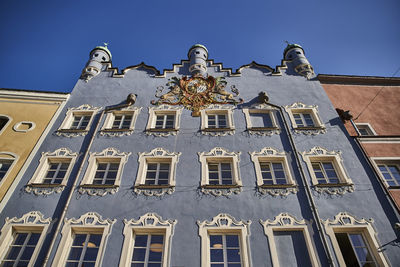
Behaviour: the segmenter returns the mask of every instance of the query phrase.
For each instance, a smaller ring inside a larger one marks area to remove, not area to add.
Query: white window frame
[[[215,136],[221,136],[232,135],[236,132],[235,131],[233,116],[233,109],[236,107],[229,105],[218,105],[214,104],[216,105],[210,105],[206,108],[201,110],[200,112],[201,118],[201,130],[202,134],[206,135]],[[227,127],[225,128],[209,128],[208,125],[208,115],[225,115],[226,117],[227,123]]]
[[[135,107],[129,106],[129,107],[118,110],[111,111],[106,113],[106,117],[103,125],[100,132],[100,135],[111,136],[117,136],[130,135],[133,133],[135,124],[138,116],[142,108],[143,107]],[[130,125],[128,129],[116,129],[112,128],[114,121],[116,116],[120,116],[122,115],[131,115],[132,119]]]
[[[168,105],[162,105],[154,107],[149,107],[148,109],[149,113],[149,117],[148,122],[146,128],[146,134],[148,135],[161,136],[166,136],[175,135],[179,132],[180,126],[180,118],[182,113],[183,107],[176,107]],[[155,128],[156,123],[157,115],[174,115],[174,128],[172,129],[158,129]]]
[[[291,193],[297,193],[298,189],[294,179],[291,173],[288,161],[286,152],[281,152],[274,148],[270,147],[265,147],[259,151],[249,152],[249,153],[254,164],[257,180],[257,185],[258,189],[261,194],[269,194],[275,196],[281,195],[282,196],[286,196]],[[273,163],[277,162],[282,164],[285,174],[287,183],[284,185],[264,185],[260,164],[260,162],[268,162]]]
[[[354,216],[347,212],[341,212],[335,216],[333,220],[327,219],[321,221],[324,226],[326,234],[328,235],[332,243],[333,248],[337,259],[340,266],[346,266],[344,259],[340,250],[340,248],[335,236],[335,233],[361,233],[370,251],[373,255],[376,262],[379,266],[390,266],[385,257],[383,253],[383,250],[379,249],[380,245],[377,238],[377,233],[373,226],[373,219],[358,219]]]
[[[196,221],[199,228],[199,235],[201,239],[201,266],[206,267],[210,266],[210,243],[209,234],[238,234],[239,238],[241,257],[241,263],[243,267],[250,267],[250,258],[251,258],[249,241],[250,231],[250,227],[251,221],[238,221],[232,216],[228,214],[222,213],[216,216],[210,221],[205,220],[203,221]]]
[[[289,116],[293,128],[296,134],[297,133],[302,133],[307,135],[311,135],[320,134],[326,133],[326,128],[319,116],[318,107],[317,105],[307,105],[300,102],[296,102],[291,105],[288,105],[284,107]],[[312,120],[313,118],[314,126],[312,127],[301,127],[297,126],[293,113],[307,113],[311,114]]]
[[[377,134],[373,128],[370,123],[356,123],[357,130],[360,132],[360,136],[376,136]],[[369,133],[366,135],[362,135],[360,131],[360,129],[364,129]]]
[[[385,184],[387,188],[400,188],[397,186],[390,186],[387,182],[385,178],[381,172],[378,166],[379,164],[383,164],[387,165],[390,164],[397,165],[399,168],[400,170],[400,157],[372,157],[370,158],[373,164],[373,166],[381,179]]]
[[[311,222],[304,220],[305,219],[300,220],[288,213],[281,213],[273,219],[275,220],[270,220],[268,219],[264,221],[260,219],[260,224],[263,226],[264,232],[268,239],[271,257],[273,266],[280,267],[278,253],[275,242],[274,231],[280,232],[285,231],[291,232],[292,231],[302,231],[304,239],[307,248],[310,261],[313,267],[320,266],[316,252],[314,243],[310,237],[310,232],[312,232]]]
[[[69,177],[74,166],[78,154],[77,152],[73,153],[72,151],[67,148],[60,148],[52,152],[43,152],[40,160],[39,161],[39,165],[36,170],[32,177],[25,188],[25,191],[29,193],[32,192],[36,195],[48,195],[54,193],[58,193],[62,192],[66,185]],[[63,180],[60,184],[43,184],[43,180],[52,162],[69,162],[69,166]]]
[[[134,242],[136,234],[160,234],[164,235],[164,243],[163,250],[162,267],[170,266],[170,261],[171,243],[174,232],[174,227],[178,220],[163,220],[162,217],[155,213],[146,213],[137,220],[133,219],[129,220],[125,219],[123,221],[125,226],[123,231],[124,239],[119,267],[130,267],[134,248]]]
[[[51,218],[45,219],[43,214],[38,211],[32,211],[25,214],[20,218],[15,217],[11,218],[6,217],[5,223],[1,230],[0,243],[0,262],[3,260],[7,253],[10,246],[13,242],[13,234],[16,232],[41,232],[41,234],[32,255],[28,266],[33,266],[34,262],[35,263],[43,243],[47,234],[48,228],[51,222]]]
[[[232,193],[237,194],[242,191],[242,181],[240,175],[239,167],[240,157],[241,152],[231,152],[221,147],[215,147],[209,152],[198,152],[199,158],[201,165],[201,191],[205,194],[211,194],[215,196],[228,196],[232,194]],[[232,185],[209,185],[209,176],[208,163],[210,162],[216,163],[227,162],[231,162],[232,171]]]
[[[243,108],[242,110],[245,116],[246,121],[247,129],[250,134],[253,134],[265,136],[270,136],[274,134],[280,134],[281,131],[277,123],[276,118],[276,111],[277,109],[266,104],[258,104],[260,105],[253,106],[250,108]],[[272,126],[270,127],[256,127],[252,125],[251,116],[251,114],[262,114],[269,114],[270,118],[271,118]]]
[[[127,162],[129,156],[132,152],[121,152],[114,148],[110,147],[105,149],[101,152],[93,152],[89,153],[89,163],[87,169],[83,178],[80,185],[79,192],[82,194],[86,193],[92,196],[96,195],[99,196],[103,196],[109,193],[114,194],[118,191],[120,184],[124,166]],[[94,185],[93,180],[98,167],[98,163],[119,163],[119,166],[114,185],[107,185],[103,184],[99,185]]]
[[[59,136],[73,137],[80,136],[85,136],[88,132],[95,116],[97,112],[97,111],[101,109],[97,107],[94,107],[88,104],[85,104],[78,107],[69,108],[67,112],[64,120],[60,126],[56,133]],[[89,122],[85,129],[72,129],[70,128],[74,120],[75,115],[76,116],[81,116],[81,115],[85,116],[89,116],[91,117]]]
[[[0,188],[2,187],[6,180],[7,180],[12,169],[18,161],[19,157],[17,154],[11,152],[5,151],[0,151],[0,160],[12,161],[12,163],[7,171],[7,172],[0,182]]]
[[[138,153],[139,157],[138,158],[139,166],[137,175],[134,187],[134,192],[138,194],[143,194],[146,196],[161,196],[166,193],[171,194],[175,191],[176,179],[176,166],[179,161],[179,157],[181,154],[181,152],[170,152],[160,147],[155,148],[149,152],[142,152]],[[168,185],[145,185],[147,170],[148,163],[170,163],[169,177],[169,181]]]
[[[310,151],[306,151],[301,153],[303,159],[306,163],[312,182],[316,191],[321,193],[325,192],[329,194],[343,194],[347,192],[354,192],[354,185],[351,180],[346,171],[343,164],[343,160],[341,155],[341,151],[329,151],[323,147],[315,146]],[[336,173],[340,182],[337,184],[332,183],[330,184],[319,184],[314,172],[312,165],[313,162],[328,162],[333,164]]]
[[[95,266],[96,267],[102,266],[102,262],[107,241],[109,235],[110,235],[112,227],[116,220],[106,219],[103,220],[102,216],[95,212],[88,212],[77,219],[73,218],[69,219],[65,219],[65,222],[61,232],[62,237],[53,261],[52,266],[65,266],[73,241],[73,233],[85,233],[102,234],[102,239],[99,248]]]
[[[0,136],[10,124],[12,121],[13,120],[12,117],[9,116],[4,114],[0,114],[0,118],[2,117],[8,119],[8,120],[2,129],[0,129]]]

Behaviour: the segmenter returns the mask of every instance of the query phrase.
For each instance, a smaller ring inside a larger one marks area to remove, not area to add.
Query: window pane
[[[273,126],[270,114],[268,113],[250,113],[252,127],[273,127]]]
[[[236,263],[240,262],[240,250],[238,249],[227,249],[227,258],[228,262]]]
[[[239,247],[239,239],[238,235],[226,235],[226,241],[227,247],[237,247],[235,248]]]

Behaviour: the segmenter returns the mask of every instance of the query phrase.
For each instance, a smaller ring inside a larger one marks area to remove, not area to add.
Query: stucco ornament
[[[215,78],[211,76],[204,78],[200,76],[188,77],[185,76],[181,78],[175,77],[170,78],[166,85],[168,86],[169,92],[163,94],[164,86],[158,86],[155,96],[160,99],[151,101],[151,104],[156,105],[164,104],[173,105],[182,105],[187,109],[192,111],[192,116],[200,116],[200,110],[205,108],[211,104],[231,104],[236,105],[243,102],[243,98],[235,99],[239,94],[238,90],[233,84],[231,87],[231,93],[225,89],[227,84],[224,77],[219,77]]]
[[[290,226],[303,225],[307,225],[308,222],[305,220],[304,219],[300,220],[296,219],[297,218],[288,213],[280,213],[279,215],[274,218],[274,220],[269,220],[264,221],[260,219],[260,223],[265,227],[272,226]]]
[[[96,212],[87,212],[87,213],[83,215],[79,218],[78,219],[74,218],[68,219],[64,219],[64,222],[73,226],[109,226],[113,225],[116,221],[116,219],[113,220],[109,219],[103,219],[101,215],[100,215]]]
[[[228,214],[224,213],[220,213],[211,220],[213,221],[199,221],[198,219],[197,223],[199,227],[242,227],[246,229],[249,233],[249,227],[251,223],[251,220],[245,221],[241,220],[239,221],[237,220],[232,216]]]
[[[52,219],[50,218],[45,219],[43,214],[39,211],[32,211],[30,212],[25,214],[20,218],[15,217],[11,218],[7,217],[5,220],[7,225],[8,224],[13,223],[13,224],[30,225],[46,224],[50,224],[50,223]]]
[[[163,220],[162,217],[155,213],[146,213],[146,214],[142,216],[137,220],[132,219],[130,220],[124,219],[123,221],[125,225],[135,226],[150,227],[161,227],[159,226],[173,227],[177,222],[177,220]]]
[[[337,214],[333,220],[328,219],[326,220],[319,220],[325,225],[344,225],[342,226],[349,225],[366,225],[370,224],[374,222],[372,218],[370,219],[366,219],[364,218],[358,219],[354,216],[347,212],[339,212],[341,213]]]

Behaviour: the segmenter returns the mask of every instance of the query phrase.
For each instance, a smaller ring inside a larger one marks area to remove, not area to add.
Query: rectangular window
[[[315,124],[313,120],[312,115],[309,113],[293,113],[293,115],[295,122],[298,128],[299,127],[314,127],[315,125]]]
[[[93,179],[93,184],[104,185],[114,185],[117,175],[119,168],[119,162],[99,162],[97,166],[97,169],[95,175]]]
[[[132,120],[133,116],[130,114],[119,114],[121,115],[116,115],[115,114],[114,119],[111,129],[130,129],[131,127]]]
[[[250,114],[251,124],[252,128],[270,128],[274,127],[273,121],[272,121],[270,113],[255,113],[251,112]]]
[[[227,118],[225,114],[212,114],[214,115],[209,114],[208,117],[208,128],[227,128]]]
[[[82,233],[79,234],[75,233],[73,235],[73,241],[66,263],[66,267],[78,267],[91,266],[95,266],[98,253],[102,237],[102,234]]]
[[[71,125],[70,128],[71,129],[81,130],[85,130],[87,127],[91,119],[91,115],[75,115],[74,113],[73,118],[73,120]]]
[[[0,181],[4,178],[7,173],[13,162],[12,160],[0,160]]]
[[[168,185],[169,183],[170,163],[148,163],[147,166],[147,170],[146,174],[145,183],[147,185]]]
[[[282,163],[280,162],[260,162],[260,168],[264,186],[265,185],[276,185],[287,184],[287,181],[285,171]]]
[[[233,185],[232,166],[233,165],[229,162],[218,162],[220,163],[209,162],[208,164],[209,184],[212,185]]]
[[[398,164],[392,163],[379,163],[378,166],[380,172],[384,178],[386,182],[389,186],[400,186],[400,169]]]
[[[155,129],[174,129],[175,123],[175,115],[171,114],[157,114],[156,116]]]
[[[159,267],[163,266],[164,239],[164,235],[158,234],[136,234],[134,238],[134,245],[132,257],[131,266],[135,267],[138,266]]]
[[[361,136],[372,136],[376,135],[376,133],[372,127],[369,123],[357,123],[356,126]]]
[[[339,183],[339,179],[333,164],[332,162],[312,162],[312,167],[316,178],[319,184],[335,184]]]
[[[210,234],[209,239],[210,237],[210,259],[211,267],[238,267],[242,266],[241,262],[241,251],[239,239],[239,235],[235,234]]]
[[[16,232],[13,236],[13,240],[2,262],[1,266],[28,266],[30,260],[32,256],[41,235],[41,232]]]
[[[335,236],[338,243],[344,260],[347,266],[377,266],[376,262],[372,254],[370,249],[364,239],[363,235],[360,233],[335,233]]]
[[[273,234],[279,261],[280,266],[312,266],[310,258],[309,253],[303,231],[275,231],[274,229]]]
[[[42,183],[45,184],[61,184],[68,170],[70,163],[68,162],[49,162],[49,167],[46,174],[43,179]]]

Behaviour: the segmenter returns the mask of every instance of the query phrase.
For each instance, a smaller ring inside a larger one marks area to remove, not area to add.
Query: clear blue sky
[[[240,66],[254,61],[274,67],[280,64],[286,40],[302,45],[316,73],[379,76],[392,76],[400,67],[400,0],[393,0],[277,1],[262,0],[256,1],[210,0],[198,1],[183,0],[159,1],[102,1],[63,1],[1,0],[0,8],[0,88],[9,88],[70,92],[76,82],[88,58],[90,49],[107,41],[113,56],[113,65],[120,69],[143,62],[162,70],[186,58],[188,50],[193,43],[203,43],[208,49],[210,58],[236,70]]]

